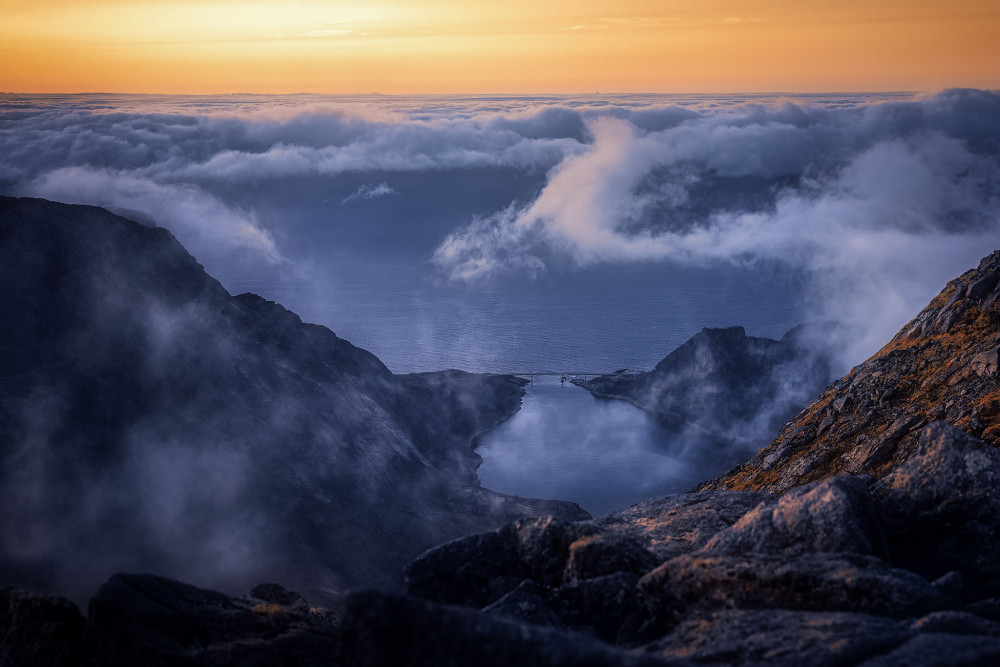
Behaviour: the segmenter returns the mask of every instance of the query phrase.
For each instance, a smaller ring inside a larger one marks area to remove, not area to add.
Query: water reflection
[[[508,494],[575,501],[596,517],[649,498],[686,491],[699,482],[719,474],[739,460],[739,455],[727,451],[724,443],[706,434],[682,433],[659,424],[647,414],[622,401],[595,398],[583,389],[559,381],[559,376],[540,376],[528,387],[521,410],[509,420],[481,438],[477,452],[485,459],[478,473],[485,487]]]

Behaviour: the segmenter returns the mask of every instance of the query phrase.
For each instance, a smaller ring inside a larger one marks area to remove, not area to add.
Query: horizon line
[[[662,95],[802,95],[893,94],[916,94],[940,92],[950,90],[970,90],[993,91],[1000,90],[988,87],[946,86],[934,89],[911,90],[903,89],[869,90],[818,90],[800,91],[782,90],[688,91],[624,91],[604,92],[600,91],[586,92],[487,92],[417,92],[401,93],[361,92],[343,92],[335,93],[308,91],[286,92],[215,92],[211,93],[189,92],[128,92],[95,90],[70,92],[64,91],[33,92],[23,91],[0,91],[0,95],[22,95],[29,96],[52,95],[100,95],[157,96],[297,96],[311,95],[366,97],[407,97],[430,96],[453,97],[470,96],[491,96],[520,97],[538,95],[561,97],[583,96]]]

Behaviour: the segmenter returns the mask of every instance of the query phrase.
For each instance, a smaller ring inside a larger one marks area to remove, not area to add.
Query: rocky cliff
[[[949,282],[939,295],[875,355],[836,382],[783,427],[774,441],[745,463],[699,488],[734,489],[780,492],[808,482],[839,474],[865,474],[880,478],[896,470],[915,453],[921,426],[935,420],[945,421],[991,445],[1000,447],[1000,375],[998,369],[1000,338],[1000,250],[984,258],[978,267]]]
[[[756,451],[762,439],[771,438],[785,422],[835,378],[837,342],[847,335],[847,328],[831,323],[815,323],[795,327],[779,340],[747,336],[743,327],[705,328],[669,354],[649,372],[620,371],[586,381],[574,380],[576,384],[601,397],[625,400],[654,415],[662,422],[676,429],[692,428],[725,438],[728,446]]]
[[[581,634],[620,648],[618,654],[550,664],[627,664],[656,656],[663,664],[776,665],[987,665],[1000,659],[1000,569],[994,556],[1000,545],[1000,451],[941,421],[922,428],[912,457],[880,481],[867,476],[836,476],[797,487],[781,495],[735,490],[701,491],[648,501],[597,520],[571,523],[552,519],[524,521],[438,547],[414,561],[408,572],[409,592],[424,604],[381,598],[367,603],[391,608],[401,625],[419,614],[422,636],[402,635],[418,652],[421,641],[467,630],[470,620],[459,623],[445,604],[479,610],[479,632],[490,623],[521,622],[567,638]],[[366,619],[364,632],[387,641],[393,631],[364,610],[349,608]],[[388,652],[367,646],[373,664],[390,664]],[[502,664],[485,655],[476,658],[479,664]],[[462,664],[441,653],[438,664]]]
[[[518,409],[523,388],[518,378],[450,372],[395,376],[374,356],[319,326],[304,323],[293,313],[252,293],[231,297],[164,229],[139,224],[97,208],[0,197],[0,527],[0,583],[16,583],[87,599],[104,579],[119,570],[150,571],[236,592],[274,578],[322,600],[356,585],[400,586],[405,562],[442,540],[493,527],[519,516],[545,514],[586,517],[575,505],[502,496],[478,487],[471,439]]]

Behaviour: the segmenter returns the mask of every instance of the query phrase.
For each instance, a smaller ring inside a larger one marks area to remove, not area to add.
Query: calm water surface
[[[558,376],[541,376],[528,386],[521,411],[500,426],[482,437],[477,450],[484,460],[478,472],[484,486],[500,492],[522,496],[575,501],[596,517],[649,498],[686,491],[699,482],[717,475],[742,458],[739,454],[725,451],[723,443],[713,438],[671,431],[659,425],[646,413],[622,401],[595,398],[588,392],[569,383],[562,385]]]

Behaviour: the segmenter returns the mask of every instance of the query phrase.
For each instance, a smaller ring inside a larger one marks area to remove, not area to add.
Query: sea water
[[[699,482],[719,474],[737,460],[724,442],[704,434],[676,432],[661,425],[648,414],[623,401],[598,398],[556,375],[534,377],[526,392],[522,409],[510,419],[480,438],[477,452],[485,459],[478,472],[485,487],[524,497],[547,497],[575,501],[596,517],[647,499],[687,491]]]

